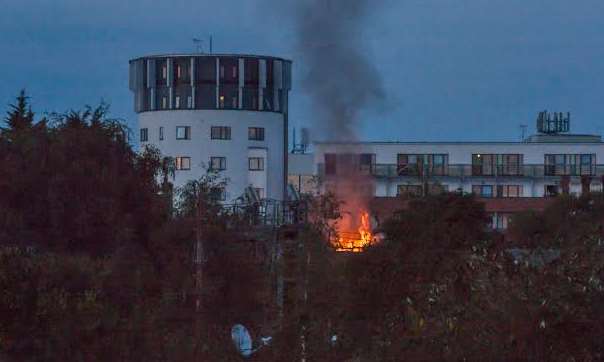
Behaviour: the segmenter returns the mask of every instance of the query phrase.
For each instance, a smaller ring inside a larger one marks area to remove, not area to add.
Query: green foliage
[[[149,151],[137,155],[127,142],[127,130],[121,121],[107,117],[108,107],[103,104],[96,108],[87,107],[84,111],[73,111],[63,114],[51,114],[48,128],[45,121],[34,123],[32,111],[28,111],[27,97],[22,93],[7,117],[7,128],[1,133],[0,176],[0,242],[16,245],[30,245],[53,251],[83,252],[101,255],[110,253],[122,244],[135,243],[145,245],[148,235],[148,224],[159,224],[168,216],[167,203],[156,197],[156,193],[167,185],[157,185],[156,178],[164,172],[161,156],[157,152]]]

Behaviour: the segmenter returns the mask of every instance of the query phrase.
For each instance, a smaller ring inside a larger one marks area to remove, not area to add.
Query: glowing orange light
[[[351,252],[356,253],[361,252],[368,246],[375,242],[371,229],[368,212],[360,212],[360,225],[356,232],[337,231],[339,235],[335,243],[336,251],[341,252]]]

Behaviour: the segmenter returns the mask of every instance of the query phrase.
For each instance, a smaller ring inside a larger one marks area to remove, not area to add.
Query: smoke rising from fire
[[[302,89],[311,97],[314,113],[313,128],[311,132],[313,138],[332,141],[353,141],[358,139],[357,129],[361,110],[372,107],[385,98],[381,79],[367,50],[362,35],[370,16],[382,2],[381,0],[303,0],[296,2],[294,8],[296,32],[296,47],[306,72],[301,81]]]

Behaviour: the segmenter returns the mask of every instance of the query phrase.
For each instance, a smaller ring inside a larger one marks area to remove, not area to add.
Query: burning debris
[[[338,252],[355,252],[353,253],[362,252],[367,247],[377,242],[377,239],[372,232],[369,213],[361,210],[360,215],[359,226],[356,232],[338,231],[337,237],[332,240],[332,243]]]

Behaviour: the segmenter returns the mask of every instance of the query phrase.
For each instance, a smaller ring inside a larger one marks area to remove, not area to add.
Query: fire
[[[360,213],[360,220],[357,232],[352,232],[338,231],[339,235],[335,246],[337,252],[356,252],[354,253],[362,252],[364,248],[374,243],[374,237],[371,231],[370,219],[368,213],[364,211]]]

